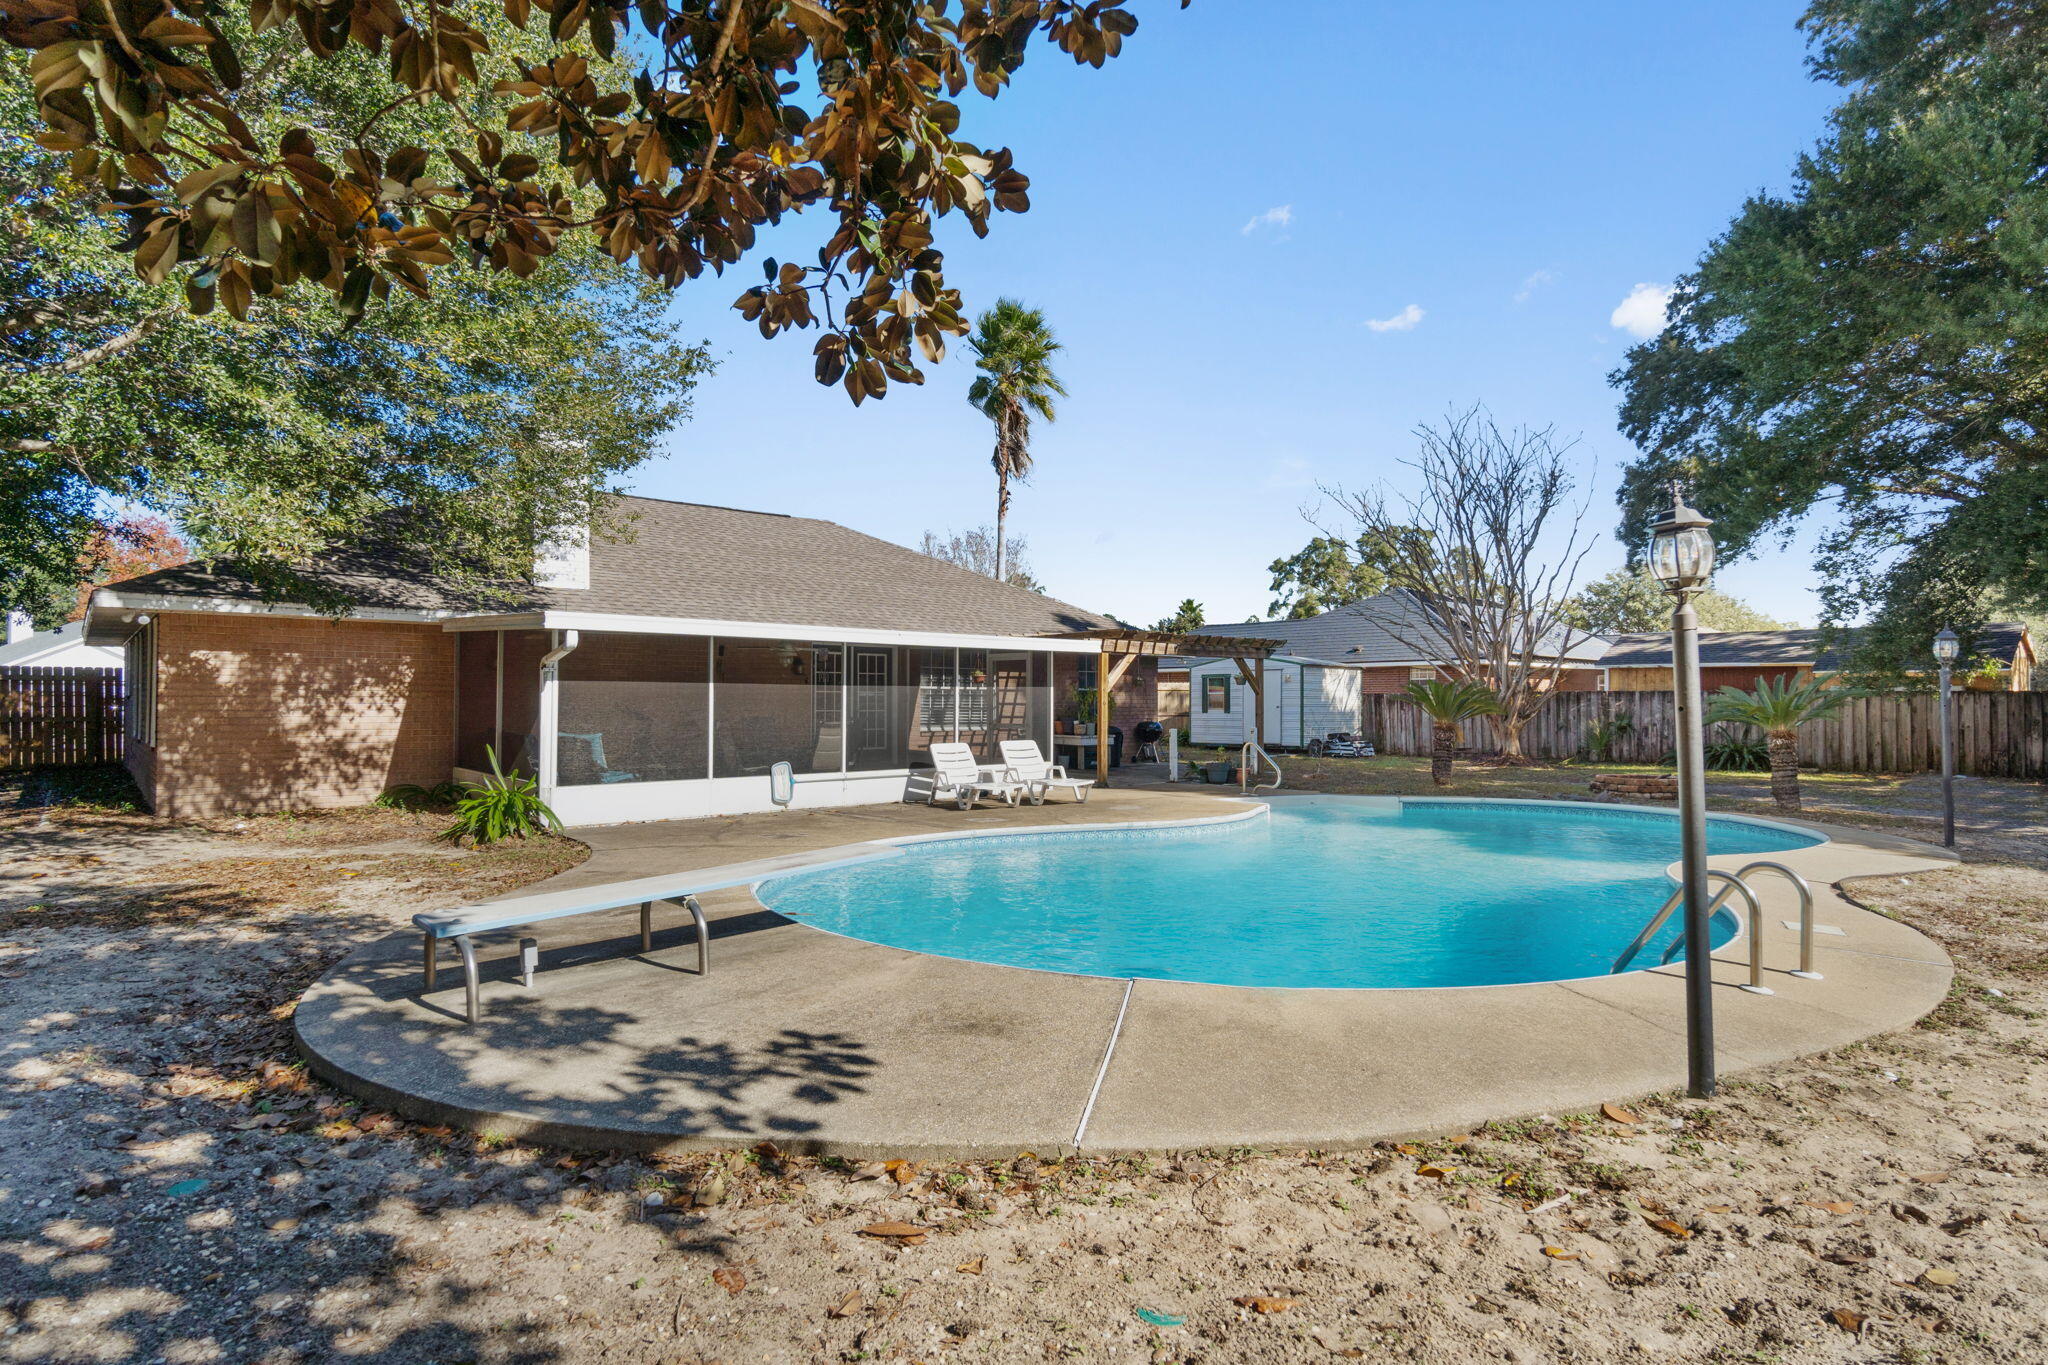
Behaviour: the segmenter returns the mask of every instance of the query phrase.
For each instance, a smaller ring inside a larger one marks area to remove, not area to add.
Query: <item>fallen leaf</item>
[[[1281,1313],[1290,1309],[1297,1302],[1293,1297],[1252,1296],[1238,1296],[1232,1300],[1235,1304],[1252,1309],[1256,1313],[1264,1315]]]
[[[1652,1227],[1672,1238],[1681,1240],[1689,1238],[1693,1235],[1692,1230],[1669,1218],[1649,1219]]]
[[[1418,1168],[1418,1175],[1442,1181],[1448,1181],[1455,1172],[1455,1168],[1431,1164],[1426,1164]]]
[[[1855,1211],[1856,1207],[1853,1203],[1845,1201],[1819,1201],[1809,1200],[1802,1202],[1807,1206],[1823,1210],[1832,1214],[1841,1215],[1847,1214]]]
[[[957,1272],[965,1274],[978,1275],[982,1274],[985,1268],[985,1257],[977,1257],[969,1261],[959,1264],[956,1268]]]
[[[732,1295],[739,1295],[746,1285],[746,1277],[738,1269],[731,1267],[720,1267],[712,1273],[713,1281]]]
[[[863,1162],[853,1168],[851,1179],[859,1181],[878,1179],[887,1173],[884,1164],[879,1162]]]
[[[1343,1345],[1337,1335],[1324,1327],[1312,1328],[1309,1334],[1316,1342],[1335,1355],[1347,1358],[1361,1358],[1366,1354],[1362,1348]]]
[[[898,1221],[892,1221],[871,1225],[858,1230],[859,1235],[880,1239],[898,1239],[912,1245],[921,1244],[932,1229]]]
[[[1706,1211],[1718,1214],[1727,1214],[1735,1211],[1734,1206],[1726,1204],[1714,1204],[1705,1206]]]
[[[1601,1111],[1605,1117],[1618,1124],[1627,1125],[1634,1125],[1640,1123],[1641,1119],[1631,1112],[1611,1103],[1603,1103]]]
[[[1547,1245],[1542,1248],[1543,1255],[1551,1258],[1561,1260],[1577,1260],[1581,1253],[1570,1251],[1558,1246]]]
[[[861,1294],[857,1291],[848,1291],[838,1305],[828,1310],[828,1316],[835,1319],[843,1319],[858,1310],[862,1303]]]
[[[1938,1286],[1952,1286],[1958,1283],[1960,1277],[1956,1271],[1942,1267],[1934,1267],[1927,1270],[1919,1277],[1923,1283]]]
[[[1423,1149],[1415,1143],[1401,1143],[1396,1145],[1396,1150],[1405,1155],[1419,1155]]]
[[[1943,1183],[1952,1178],[1951,1173],[1943,1171],[1911,1174],[1910,1178],[1919,1183],[1931,1185]]]
[[[1829,1319],[1842,1330],[1854,1334],[1859,1334],[1866,1320],[1864,1316],[1850,1310],[1837,1308],[1828,1314]]]
[[[890,1160],[882,1163],[884,1170],[900,1185],[909,1183],[916,1176],[915,1164],[906,1160]]]

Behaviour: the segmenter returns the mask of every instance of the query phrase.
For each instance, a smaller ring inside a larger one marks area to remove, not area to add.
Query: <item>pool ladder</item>
[[[1810,885],[1799,873],[1779,862],[1761,859],[1745,865],[1733,874],[1711,869],[1706,875],[1710,885],[1719,885],[1704,912],[1710,917],[1732,897],[1739,897],[1747,906],[1750,944],[1749,981],[1739,987],[1754,994],[1774,994],[1763,982],[1763,914],[1760,899],[1748,880],[1754,873],[1773,872],[1791,882],[1800,897],[1800,966],[1790,975],[1813,980],[1823,979],[1814,968],[1814,900]],[[1611,972],[1621,973],[1654,937],[1684,900],[1682,886],[1665,902],[1614,964]],[[1668,964],[1684,944],[1682,935],[1666,947],[1659,964]]]
[[[1246,740],[1241,749],[1239,766],[1241,794],[1254,790],[1262,791],[1277,790],[1283,782],[1281,770],[1275,759],[1254,737]],[[1271,769],[1272,779],[1270,783],[1254,785],[1252,781],[1255,771],[1255,759]]]

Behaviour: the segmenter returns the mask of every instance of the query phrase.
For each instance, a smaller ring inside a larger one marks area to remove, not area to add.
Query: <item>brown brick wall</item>
[[[1407,666],[1360,669],[1362,691],[1367,694],[1392,694],[1404,692],[1410,680],[1411,669]],[[1447,676],[1440,672],[1438,676]]]
[[[361,805],[397,783],[439,783],[449,776],[453,760],[454,637],[435,626],[192,613],[158,615],[158,708],[153,809],[169,817]]]
[[[1157,658],[1143,655],[1131,663],[1113,691],[1111,699],[1111,724],[1122,730],[1128,742],[1136,724],[1146,720],[1160,720],[1160,695]],[[1054,717],[1063,720],[1075,718],[1070,699],[1078,683],[1080,655],[1062,654],[1054,656]],[[1081,719],[1093,721],[1093,714]]]

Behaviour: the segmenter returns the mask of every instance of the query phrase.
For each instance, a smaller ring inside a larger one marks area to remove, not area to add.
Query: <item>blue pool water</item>
[[[1279,987],[1445,987],[1572,979],[1603,974],[1673,887],[1664,870],[1678,857],[1678,826],[1673,815],[1592,806],[1415,800],[1401,803],[1333,797],[1277,803],[1269,817],[1209,826],[975,837],[908,845],[896,857],[779,878],[758,888],[763,904],[802,923],[871,942],[979,962],[1084,974]],[[1711,853],[1763,853],[1810,846],[1822,840],[1788,828],[1717,818],[1708,822]],[[1651,965],[1678,930],[1677,917],[1640,961]],[[1735,921],[1724,912],[1715,918],[1715,946],[1733,937]]]

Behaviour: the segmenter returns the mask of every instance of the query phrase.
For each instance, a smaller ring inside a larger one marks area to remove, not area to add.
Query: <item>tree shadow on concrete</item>
[[[712,1218],[687,1207],[642,1210],[637,1188],[674,1185],[678,1167],[628,1156],[573,1156],[402,1121],[310,1080],[293,1053],[290,1020],[296,998],[352,945],[390,931],[389,916],[332,907],[282,909],[259,893],[184,883],[151,887],[140,909],[129,887],[95,887],[86,877],[47,882],[56,911],[12,917],[0,930],[0,1109],[8,1112],[8,1198],[0,1199],[0,1327],[9,1357],[55,1361],[210,1359],[271,1365],[341,1359],[408,1365],[434,1360],[537,1364],[588,1358],[595,1343],[633,1333],[650,1359],[672,1356],[686,1311],[709,1307],[706,1271],[734,1248]],[[859,1087],[873,1065],[857,1038],[782,1029],[750,1049],[678,1037],[633,1059],[612,1082],[630,1109],[661,1116],[686,1103],[718,1125],[752,1124],[764,1137],[804,1129],[807,1113]],[[600,1321],[563,1281],[553,1242],[571,1234],[570,1212],[597,1205],[620,1219],[609,1235],[642,1251],[656,1290]],[[626,1044],[623,1012],[588,1004],[502,1014],[487,1037],[496,1049],[566,1048],[565,1065]]]

